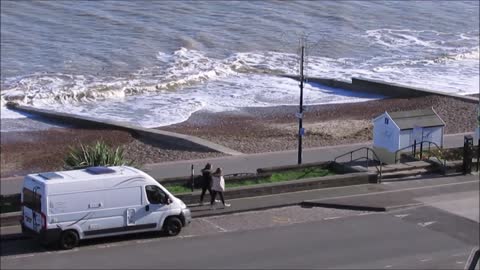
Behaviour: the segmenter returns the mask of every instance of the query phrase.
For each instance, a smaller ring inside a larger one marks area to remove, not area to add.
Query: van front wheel
[[[65,231],[61,234],[59,242],[59,245],[61,249],[70,249],[74,248],[78,245],[79,241],[79,237],[77,233],[75,231],[71,230],[66,230],[68,231]]]
[[[163,225],[165,233],[169,236],[175,236],[179,234],[181,232],[182,228],[182,224],[181,220],[177,217],[169,217],[165,222],[164,227]]]

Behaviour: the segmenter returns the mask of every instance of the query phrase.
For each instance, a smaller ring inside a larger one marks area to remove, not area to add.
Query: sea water
[[[6,102],[13,101],[21,104],[104,119],[126,122],[147,127],[158,127],[185,121],[192,113],[201,110],[218,112],[258,106],[298,105],[299,100],[299,82],[278,75],[300,74],[300,45],[306,46],[304,69],[305,76],[328,78],[350,81],[352,77],[368,78],[465,95],[479,92],[479,1],[473,1],[15,1],[1,0],[1,131],[48,129],[48,125],[36,125],[20,120],[30,116],[5,109]],[[381,98],[307,83],[304,90],[304,105],[358,102]]]

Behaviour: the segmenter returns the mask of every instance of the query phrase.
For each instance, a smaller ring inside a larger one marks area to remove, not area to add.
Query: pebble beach
[[[225,154],[214,152],[196,152],[174,149],[169,146],[149,143],[135,138],[126,131],[69,127],[70,128],[52,128],[47,130],[23,132],[2,132],[0,149],[1,173],[0,177],[22,176],[28,173],[63,169],[63,161],[71,147],[77,147],[81,144],[91,144],[99,139],[114,147],[121,147],[125,150],[126,158],[141,165],[161,162],[219,157]],[[372,119],[386,111],[400,111],[422,109],[432,107],[446,123],[445,134],[473,132],[476,125],[477,104],[440,96],[428,96],[412,98],[391,98],[364,102],[307,106],[303,123],[306,133],[303,139],[303,147],[307,148],[334,145],[372,141]],[[294,116],[298,109],[295,105],[265,108],[244,108],[234,111],[215,113],[204,111],[195,112],[186,122],[158,128],[162,130],[196,136],[246,154],[297,149],[298,119]]]

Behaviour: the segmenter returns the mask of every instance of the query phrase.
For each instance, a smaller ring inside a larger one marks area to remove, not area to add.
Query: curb
[[[415,203],[399,205],[380,207],[375,206],[357,205],[350,204],[334,203],[326,203],[311,201],[303,201],[300,205],[303,207],[320,207],[340,209],[349,210],[361,211],[382,212],[386,212],[405,208],[418,206],[424,203]]]
[[[329,208],[342,209],[349,210],[364,211],[383,212],[387,211],[387,207],[378,207],[370,206],[356,205],[342,204],[330,203],[326,203],[307,201],[303,201],[300,206],[307,207],[322,207]]]

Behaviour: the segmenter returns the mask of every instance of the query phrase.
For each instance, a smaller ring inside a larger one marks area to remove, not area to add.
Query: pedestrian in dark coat
[[[204,196],[207,190],[209,191],[209,194],[212,199],[212,192],[211,188],[212,182],[212,170],[211,172],[212,167],[210,163],[207,163],[204,169],[202,169],[202,179],[201,184],[202,190],[200,198],[200,205],[203,205],[203,202]]]

